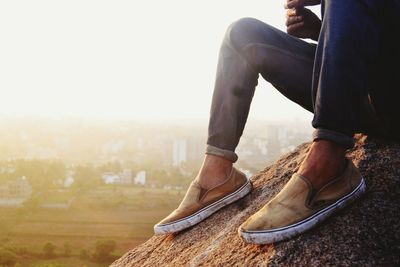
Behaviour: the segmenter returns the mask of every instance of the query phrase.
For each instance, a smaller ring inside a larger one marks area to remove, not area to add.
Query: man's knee
[[[256,19],[252,18],[241,18],[230,25],[227,30],[225,35],[224,42],[225,42],[236,49],[239,50],[249,44],[249,43],[256,42],[256,40],[260,38],[260,30],[262,27],[265,32],[265,28],[270,26]]]

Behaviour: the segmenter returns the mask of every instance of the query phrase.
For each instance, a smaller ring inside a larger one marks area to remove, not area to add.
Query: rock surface
[[[252,178],[254,187],[252,193],[243,199],[221,210],[196,226],[174,235],[154,236],[146,242],[130,251],[111,265],[115,266],[278,266],[400,266],[400,145],[372,139],[359,135],[355,148],[349,151],[348,155],[359,168],[367,182],[367,193],[358,201],[333,216],[326,222],[314,229],[289,241],[263,246],[246,244],[238,237],[237,228],[243,221],[260,208],[279,191],[296,170],[309,149],[309,143],[300,145],[296,150],[284,156],[273,165],[266,168]]]

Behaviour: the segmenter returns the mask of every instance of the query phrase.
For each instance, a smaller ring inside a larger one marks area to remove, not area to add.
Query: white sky
[[[284,1],[270,0],[212,0],[194,1],[190,0],[96,1],[83,0],[75,1],[23,1],[0,1],[0,114],[60,116],[73,116],[94,118],[139,119],[163,119],[208,118],[219,47],[226,28],[232,22],[242,17],[255,17],[284,30]],[[266,119],[311,119],[311,114],[288,101],[260,77],[249,118]]]

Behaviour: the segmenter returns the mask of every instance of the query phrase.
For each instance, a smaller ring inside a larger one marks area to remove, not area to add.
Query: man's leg
[[[209,137],[207,143],[206,155],[198,175],[193,181],[179,207],[154,227],[156,233],[168,233],[183,230],[201,221],[219,209],[241,198],[251,190],[251,184],[244,174],[231,165],[238,159],[235,150],[244,129],[259,73],[260,73],[286,96],[311,111],[311,81],[315,46],[288,35],[266,24],[254,19],[241,19],[235,23],[228,29],[221,48],[216,81],[210,113]]]
[[[285,240],[308,230],[330,216],[334,212],[360,196],[365,190],[365,182],[361,175],[351,161],[345,159],[345,150],[353,146],[353,134],[372,123],[368,93],[369,86],[368,82],[373,66],[378,54],[379,36],[378,24],[375,20],[378,14],[378,9],[374,4],[380,0],[372,1],[325,0],[322,5],[323,11],[322,27],[315,60],[313,79],[313,98],[314,114],[313,125],[316,129],[314,133],[314,141],[310,151],[298,172],[294,174],[282,190],[259,211],[248,219],[239,229],[240,233],[248,242],[262,244]]]
[[[317,50],[313,79],[313,94],[314,116],[312,124],[316,129],[313,134],[314,140],[326,140],[322,142],[314,142],[310,152],[298,171],[308,178],[318,190],[324,185],[343,171],[345,164],[345,150],[353,146],[353,134],[367,130],[371,131],[379,126],[369,99],[369,92],[371,83],[368,77],[373,77],[379,50],[379,31],[377,17],[379,9],[375,1],[368,1],[324,0],[322,4],[322,27]]]
[[[249,18],[244,18],[232,24],[227,31],[221,48],[215,86],[210,113],[209,132],[205,159],[199,175],[200,183],[205,187],[211,187],[223,181],[232,165],[238,159],[235,150],[244,129],[259,73],[285,96],[312,112],[311,89],[312,74],[315,50],[315,46],[285,33],[260,21]]]

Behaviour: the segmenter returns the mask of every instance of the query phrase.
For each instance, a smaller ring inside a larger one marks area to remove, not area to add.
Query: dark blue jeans
[[[394,65],[400,59],[399,52],[400,46],[396,42],[400,24],[396,18],[400,5],[400,1],[388,0],[323,0],[321,5],[322,11],[322,26],[318,44],[313,44],[291,36],[256,19],[246,18],[238,20],[228,28],[221,47],[210,113],[206,153],[222,156],[234,162],[238,159],[235,149],[243,132],[258,79],[259,74],[285,96],[314,114],[312,125],[315,129],[312,140],[323,139],[333,141],[347,148],[351,148],[354,144],[353,135],[358,132],[389,138],[399,136],[400,111],[398,102],[400,98],[400,73],[395,73],[400,69]]]

